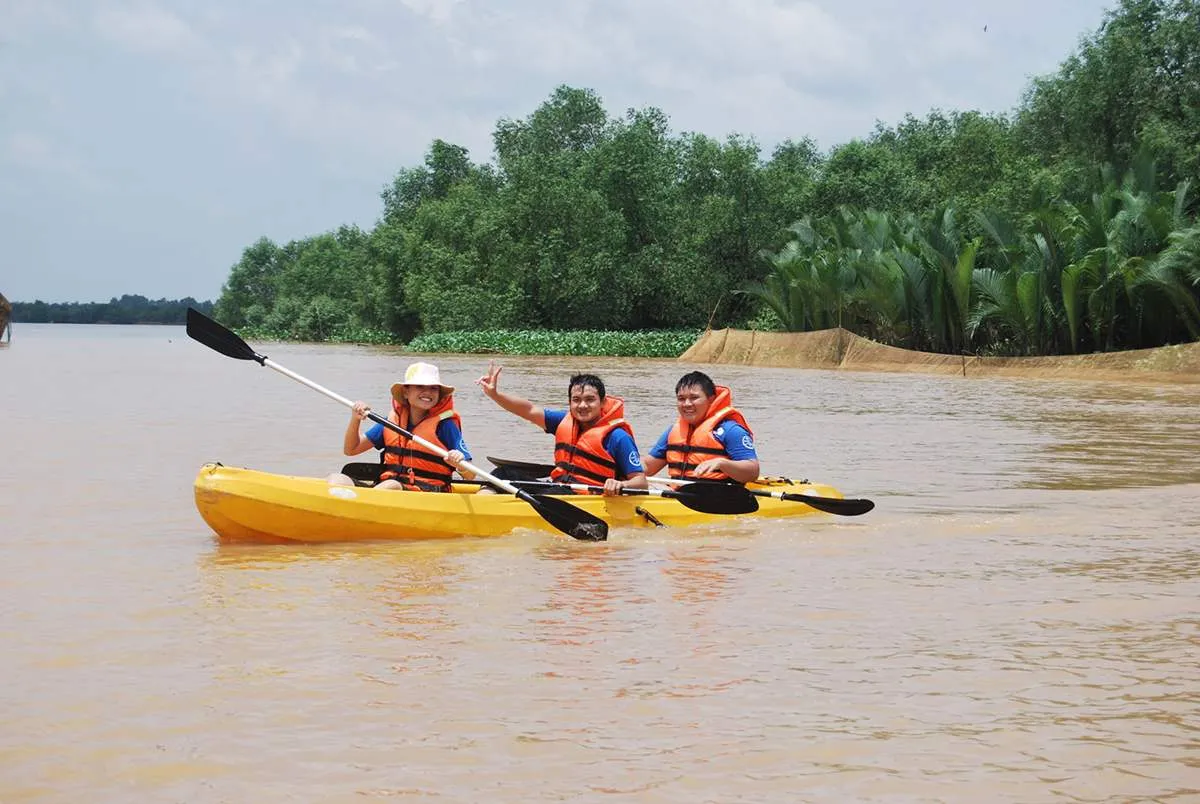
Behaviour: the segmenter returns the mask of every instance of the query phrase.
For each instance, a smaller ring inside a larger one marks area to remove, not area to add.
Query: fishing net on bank
[[[836,328],[811,332],[767,332],[725,329],[706,331],[678,360],[686,362],[751,365],[774,367],[925,373],[944,375],[1082,379],[1128,379],[1170,382],[1200,383],[1200,342],[1138,350],[1080,355],[1037,357],[993,357],[928,353],[884,345],[859,336],[845,329]]]

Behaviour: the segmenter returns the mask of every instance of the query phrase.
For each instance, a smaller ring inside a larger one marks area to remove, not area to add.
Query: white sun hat
[[[441,383],[439,370],[435,365],[423,362],[417,362],[408,366],[403,380],[395,382],[391,387],[392,397],[402,402],[405,387],[409,385],[418,385],[439,386],[442,390],[443,395],[453,393],[454,387]]]

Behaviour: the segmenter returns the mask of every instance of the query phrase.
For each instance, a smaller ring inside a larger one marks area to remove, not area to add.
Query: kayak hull
[[[197,511],[222,541],[264,543],[320,543],[354,541],[394,541],[503,536],[523,528],[560,533],[531,506],[509,494],[479,494],[477,485],[455,485],[453,493],[432,493],[329,485],[324,479],[282,475],[212,463],[202,466],[193,485]],[[739,517],[705,514],[688,509],[676,500],[655,496],[610,496],[574,495],[563,499],[606,521],[612,527],[657,527],[654,519],[670,527],[725,521]],[[758,497],[759,511],[742,516],[757,518],[792,517],[819,513],[802,503]],[[771,490],[841,498],[839,491],[827,485],[789,482],[760,487]]]

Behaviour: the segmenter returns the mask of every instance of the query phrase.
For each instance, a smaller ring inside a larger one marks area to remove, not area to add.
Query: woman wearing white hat
[[[461,471],[460,463],[472,457],[463,439],[461,419],[453,406],[453,386],[442,384],[437,366],[419,361],[408,367],[402,380],[391,385],[392,409],[389,420],[415,435],[442,448],[447,453],[444,459],[416,442],[376,422],[363,433],[359,429],[370,408],[361,401],[355,403],[344,437],[344,455],[354,456],[373,448],[381,451],[381,461],[385,467],[375,488],[449,492],[454,468],[469,480],[473,473]],[[354,485],[354,481],[346,474],[334,474],[328,480],[335,485]]]

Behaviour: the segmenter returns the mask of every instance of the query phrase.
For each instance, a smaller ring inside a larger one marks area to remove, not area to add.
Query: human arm
[[[653,476],[663,469],[667,464],[667,460],[660,458],[655,458],[652,456],[645,456],[643,459],[643,464],[647,475]]]
[[[759,474],[759,465],[757,460],[746,460],[736,461],[723,457],[719,457],[706,460],[697,465],[694,473],[698,478],[711,473],[722,472],[731,479],[739,483],[748,483],[758,478]]]
[[[360,426],[370,410],[369,406],[359,401],[354,403],[344,435],[343,451],[346,456],[355,456],[375,447],[374,443],[365,435],[361,433]]]
[[[648,455],[642,457],[643,467],[646,475],[653,476],[667,466],[666,453],[667,440],[672,428],[668,427],[662,434],[651,449]]]
[[[459,475],[465,480],[472,480],[476,477],[475,473],[462,467],[461,464],[464,460],[470,460],[462,452],[453,449],[448,451],[444,459],[447,464],[458,471]]]
[[[626,488],[639,489],[646,489],[649,485],[645,473],[630,474],[626,479],[606,479],[604,487],[604,496],[619,496],[621,490]]]
[[[437,433],[439,440],[450,447],[444,459],[447,464],[458,471],[461,477],[466,480],[471,480],[475,478],[475,473],[462,467],[461,462],[473,460],[471,454],[465,442],[461,429],[453,418],[448,418],[438,424]]]
[[[648,482],[637,446],[632,436],[623,429],[615,429],[605,437],[604,447],[614,459],[619,477],[606,480],[604,487],[604,496],[616,496],[623,488],[648,489]]]
[[[726,420],[712,433],[725,449],[727,455],[708,459],[697,465],[694,475],[701,476],[716,472],[722,472],[736,482],[747,483],[758,479],[760,468],[752,434],[734,421]]]
[[[498,386],[498,382],[502,367],[490,362],[488,372],[476,381],[483,393],[505,410],[531,422],[540,428],[545,429],[545,414],[543,408],[523,398],[502,392]]]

